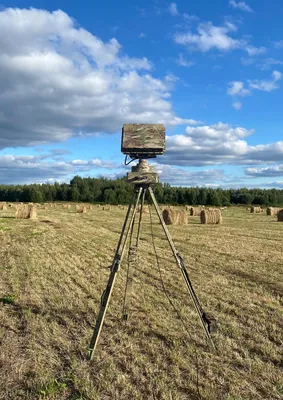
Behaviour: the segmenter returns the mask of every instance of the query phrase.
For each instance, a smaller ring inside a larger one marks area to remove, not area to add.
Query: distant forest
[[[114,180],[103,178],[82,178],[76,175],[68,184],[64,183],[46,184],[14,185],[0,185],[0,201],[13,202],[32,202],[39,203],[43,202],[60,201],[87,202],[96,203],[119,204],[129,204],[133,191],[133,185],[126,183],[126,178],[122,178]],[[217,189],[197,187],[173,187],[166,183],[164,184],[159,183],[153,188],[158,202],[161,204],[184,205],[204,205],[211,206],[248,205],[252,204],[270,206],[283,206],[283,190],[275,189],[248,189],[244,188],[240,189]]]

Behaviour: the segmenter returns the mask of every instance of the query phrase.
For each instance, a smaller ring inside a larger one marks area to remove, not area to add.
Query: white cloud
[[[177,4],[175,2],[171,2],[173,3],[170,3],[169,7],[169,11],[172,16],[178,16],[179,14],[177,7]]]
[[[229,5],[234,8],[236,9],[240,9],[240,10],[249,12],[253,12],[253,11],[249,5],[243,1],[244,2],[238,2],[234,0],[230,0]]]
[[[235,108],[236,110],[240,110],[242,107],[242,103],[240,102],[235,102],[232,104],[233,108]]]
[[[168,182],[172,185],[179,186],[190,186],[209,187],[218,186],[223,183],[227,180],[224,170],[217,169],[213,169],[199,170],[195,171],[173,167],[172,165],[161,164],[157,163],[152,163],[156,172],[158,173],[161,182]]]
[[[277,71],[273,71],[271,79],[261,80],[249,80],[249,87],[253,89],[269,92],[279,88],[278,84],[276,83],[281,80],[282,80],[283,76],[281,72]]]
[[[266,48],[262,46],[261,47],[247,46],[246,50],[251,57],[263,54],[266,52]]]
[[[50,181],[68,181],[68,177],[75,174],[99,169],[116,170],[125,170],[124,164],[100,159],[99,158],[88,160],[79,159],[68,161],[54,161],[56,158],[56,152],[55,155],[51,151],[51,154],[41,154],[37,156],[24,155],[22,156],[8,155],[0,156],[0,184],[40,183]],[[51,158],[53,159],[49,161],[45,160]]]
[[[262,60],[260,64],[258,66],[263,70],[268,70],[274,65],[283,65],[283,62],[279,60],[272,58],[268,58],[263,60]]]
[[[188,46],[201,51],[205,52],[209,51],[213,49],[217,49],[221,51],[226,51],[242,47],[243,43],[239,40],[231,38],[228,34],[230,32],[234,32],[236,29],[235,25],[228,23],[224,25],[219,27],[215,26],[210,22],[206,23],[200,23],[197,28],[197,33],[194,34],[190,32],[184,33],[175,33],[175,42],[182,45]]]
[[[176,61],[178,65],[189,68],[193,66],[194,64],[195,66],[194,62],[189,61],[185,59],[184,55],[180,53],[178,59]]]
[[[247,37],[243,38],[233,38],[231,35],[239,30],[236,25],[228,21],[227,21],[221,26],[214,26],[211,22],[199,23],[194,33],[191,29],[184,32],[175,33],[174,38],[175,42],[186,47],[190,50],[205,52],[216,50],[222,52],[226,52],[238,49],[247,52],[251,56],[257,56],[266,53],[266,48],[262,46],[260,47],[256,47],[249,44]]]
[[[145,33],[141,32],[139,36],[139,38],[143,38],[146,37]]]
[[[234,128],[230,125],[219,122],[217,125],[205,126],[187,127],[184,134],[178,134],[167,137],[165,154],[160,159],[160,163],[183,166],[202,166],[227,164],[236,165],[248,165],[273,162],[282,160],[283,156],[283,141],[267,144],[260,144],[252,146],[248,144],[245,138],[253,134],[254,131],[239,127]]]
[[[167,80],[155,79],[150,73],[152,66],[147,58],[132,58],[122,53],[121,45],[113,38],[106,43],[76,24],[67,14],[60,10],[52,12],[34,9],[14,9],[10,8],[0,11],[0,24],[1,28],[0,45],[0,148],[20,146],[31,146],[43,143],[66,140],[72,136],[95,134],[101,132],[109,133],[120,131],[123,124],[127,121],[164,123],[167,127],[186,121],[174,114],[170,100],[170,91]]]
[[[246,176],[247,175],[255,177],[270,177],[283,176],[283,165],[275,165],[277,166],[272,166],[261,168],[249,168],[245,169]]]
[[[250,94],[250,90],[245,88],[244,85],[244,83],[240,81],[232,81],[234,82],[230,82],[228,85],[227,93],[231,96],[242,96],[242,97],[246,96]]]
[[[270,92],[279,88],[278,82],[283,79],[283,74],[278,71],[273,71],[271,79],[255,80],[248,80],[247,82],[248,88],[246,87],[244,82],[238,81],[233,81],[228,84],[227,94],[234,97],[239,96],[244,97],[252,94],[253,90],[258,90],[268,92]],[[237,105],[242,104],[237,102],[232,105],[236,109],[235,104]]]

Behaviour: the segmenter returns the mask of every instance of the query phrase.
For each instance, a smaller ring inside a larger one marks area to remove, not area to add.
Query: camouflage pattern
[[[144,155],[142,154],[154,155],[163,154],[165,149],[165,128],[163,124],[124,124],[122,131],[122,138],[121,149],[122,153],[132,155]]]
[[[158,183],[159,181],[158,174],[154,172],[146,173],[134,172],[130,172],[128,173],[127,174],[127,182],[130,183],[131,183],[137,186],[146,186]]]

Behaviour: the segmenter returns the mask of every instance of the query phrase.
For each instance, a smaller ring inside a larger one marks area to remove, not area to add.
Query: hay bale
[[[212,209],[208,210],[202,210],[200,216],[200,220],[202,224],[221,224],[222,222],[222,218],[221,211],[218,209]]]
[[[28,207],[28,217],[26,218],[32,219],[36,219],[37,217],[37,209],[35,205],[31,205],[29,206]]]
[[[263,209],[261,207],[253,206],[251,207],[251,211],[249,212],[254,213],[259,213],[263,212]]]
[[[6,202],[1,202],[0,205],[0,210],[5,211],[7,210],[7,207]]]
[[[283,222],[283,209],[282,209],[278,212],[277,217],[277,221],[279,222]]]
[[[37,211],[36,206],[32,205],[25,205],[21,204],[17,207],[16,214],[16,218],[19,219],[36,219],[37,217]]]
[[[193,216],[200,216],[201,212],[204,209],[201,207],[191,207],[190,210],[190,215]]]
[[[188,219],[187,212],[184,210],[176,210],[168,208],[163,210],[162,214],[166,225],[171,225],[169,224],[178,225],[184,225],[188,224]]]
[[[267,215],[273,216],[274,215],[278,215],[278,214],[281,209],[282,208],[274,207],[268,207],[266,211]]]
[[[82,205],[76,205],[76,212],[79,213],[86,213],[87,211],[87,210],[86,206]]]
[[[28,217],[28,207],[25,205],[20,204],[20,206],[19,204],[16,210],[16,214],[15,215],[17,219],[27,219]]]

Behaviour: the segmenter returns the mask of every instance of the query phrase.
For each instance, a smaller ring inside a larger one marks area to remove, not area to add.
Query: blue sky
[[[121,128],[124,123],[164,123],[167,131],[166,153],[153,161],[162,181],[174,185],[224,187],[283,187],[283,25],[283,6],[281,1],[261,0],[175,1],[85,1],[75,2],[42,0],[33,2],[21,1],[7,1],[2,4],[0,14],[0,183],[67,182],[75,175],[116,177],[124,175],[128,170],[123,164],[124,158],[120,151]]]

